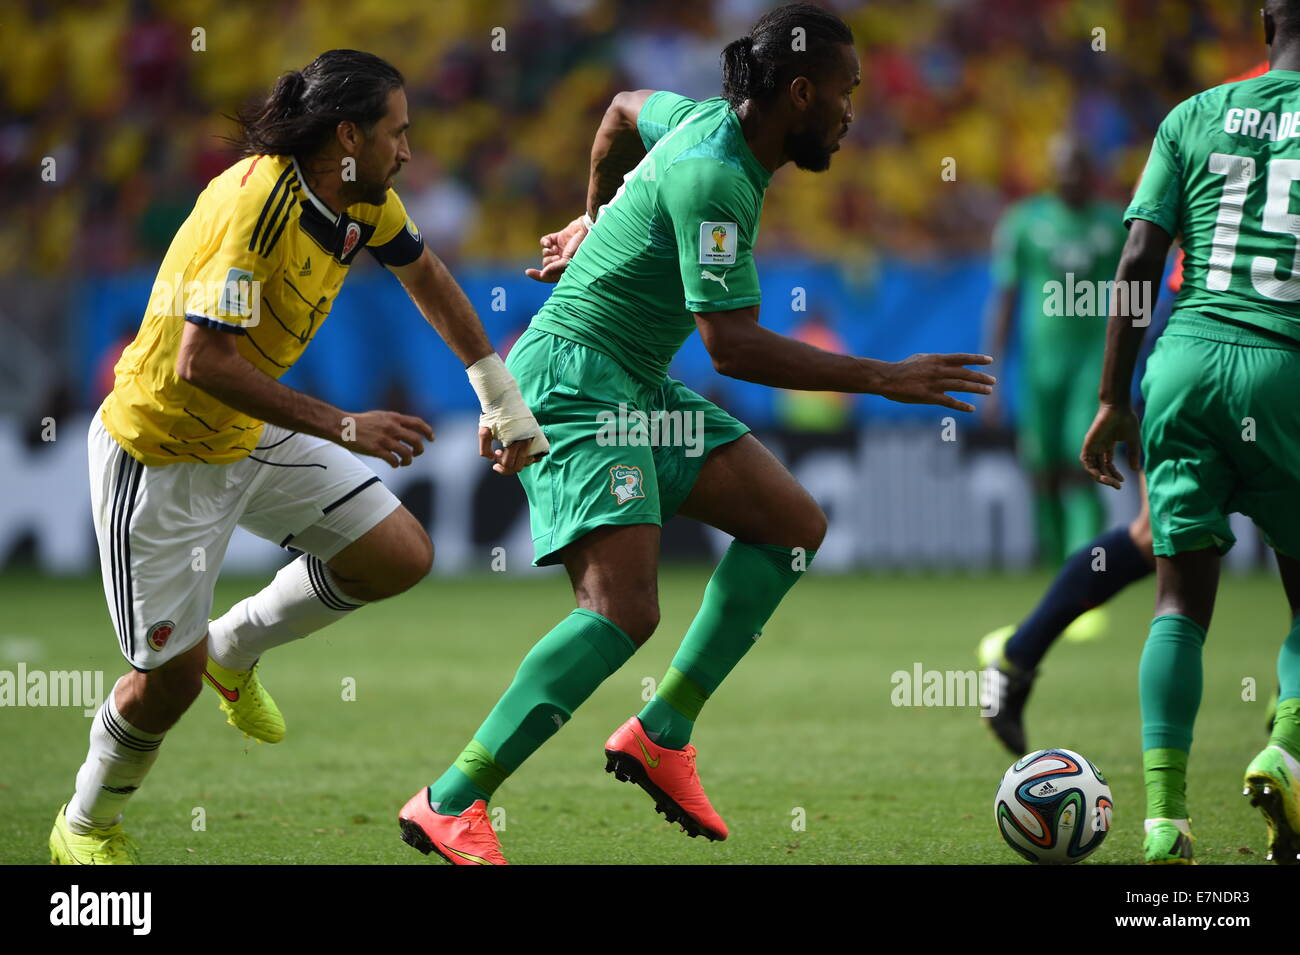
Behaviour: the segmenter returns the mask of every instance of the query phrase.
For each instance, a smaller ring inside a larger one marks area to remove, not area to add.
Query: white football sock
[[[128,723],[118,711],[114,700],[116,685],[95,715],[90,732],[90,745],[87,758],[77,774],[75,794],[67,805],[66,816],[70,829],[83,835],[91,829],[105,829],[120,821],[127,801],[143,781],[157,757],[160,744],[165,734],[148,733]]]
[[[235,671],[248,671],[266,650],[304,637],[342,618],[367,602],[344,594],[336,578],[325,564],[314,556],[303,554],[280,570],[270,584],[260,592],[239,602],[225,614],[209,624],[209,655],[219,665]]]
[[[1190,830],[1189,819],[1148,818],[1144,822],[1144,832],[1149,833],[1158,823],[1172,823],[1182,834],[1191,836]]]

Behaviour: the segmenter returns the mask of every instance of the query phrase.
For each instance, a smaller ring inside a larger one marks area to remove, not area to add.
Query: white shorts
[[[151,468],[134,459],[108,434],[97,412],[88,432],[91,499],[105,592],[122,653],[135,670],[148,671],[196,646],[206,635],[216,579],[236,525],[280,546],[290,546],[326,562],[397,509],[401,504],[372,471],[348,451],[332,443],[267,424],[256,450],[244,460],[224,465],[179,462]]]

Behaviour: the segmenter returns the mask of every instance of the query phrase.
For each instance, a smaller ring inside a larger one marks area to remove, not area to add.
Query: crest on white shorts
[[[617,503],[621,505],[631,500],[645,497],[642,472],[640,468],[636,466],[617,465],[608,469],[611,475],[611,484],[610,493],[614,494],[617,499]]]
[[[175,623],[170,620],[163,620],[152,625],[147,632],[146,637],[149,646],[156,651],[161,651],[174,631]]]

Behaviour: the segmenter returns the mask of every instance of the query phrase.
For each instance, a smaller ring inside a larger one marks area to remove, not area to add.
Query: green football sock
[[[577,608],[539,641],[523,659],[513,681],[457,760],[430,788],[430,802],[440,813],[458,815],[478,799],[489,800],[501,783],[562,726],[603,681],[623,665],[635,651],[636,645],[620,628],[599,613]]]
[[[790,548],[747,544],[734,540],[710,579],[701,606],[654,697],[638,716],[649,737],[665,748],[682,749],[688,744],[693,726],[706,700],[755,642],[782,599],[811,563],[816,551],[801,551],[798,555]]]
[[[1038,489],[1034,494],[1035,522],[1040,562],[1047,566],[1056,567],[1062,563],[1066,555],[1064,548],[1064,521],[1062,505],[1058,496]]]
[[[1094,485],[1080,485],[1076,484],[1066,488],[1062,495],[1062,537],[1065,554],[1072,554],[1098,536],[1106,526],[1103,502]]]
[[[1187,818],[1185,790],[1187,763],[1192,740],[1192,732],[1202,692],[1202,653],[1206,631],[1188,617],[1168,613],[1153,619],[1140,661],[1139,682],[1143,726],[1144,774],[1147,793],[1147,818]]]
[[[1280,746],[1295,758],[1300,760],[1300,615],[1293,622],[1292,628],[1280,651],[1278,660],[1279,702],[1275,712],[1270,744]]]

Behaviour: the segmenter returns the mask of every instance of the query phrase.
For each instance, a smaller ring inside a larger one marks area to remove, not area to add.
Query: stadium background
[[[76,447],[40,438],[75,435],[111,385],[111,364],[134,332],[164,250],[204,183],[229,163],[227,114],[324,48],[353,46],[381,53],[405,72],[411,105],[413,158],[396,187],[430,244],[463,283],[495,341],[507,349],[550,290],[523,277],[541,235],[583,208],[589,143],[600,114],[618,89],[667,87],[703,99],[719,89],[718,51],[770,5],[764,0],[625,2],[606,0],[396,3],[367,0],[292,2],[32,0],[10,6],[0,33],[4,114],[0,119],[0,370],[0,470],[11,490],[0,504],[0,565],[34,560],[46,572],[77,572],[95,566]],[[1077,130],[1098,157],[1103,195],[1122,201],[1141,168],[1154,126],[1175,101],[1257,61],[1260,36],[1254,12],[1238,2],[1076,0],[833,3],[855,30],[864,76],[850,137],[826,175],[781,169],[768,193],[758,248],[766,325],[826,347],[892,360],[915,352],[981,350],[991,229],[1006,204],[1045,186],[1047,143],[1061,129]],[[870,396],[794,396],[716,376],[698,339],[691,339],[673,373],[765,434],[836,517],[823,567],[1026,567],[1034,560],[1030,494],[1010,451],[1019,377],[1014,353],[997,369],[1009,418],[999,426],[959,415],[955,446],[938,441],[943,414]],[[474,400],[455,359],[422,322],[398,285],[363,256],[318,337],[285,381],[347,409],[386,407],[427,416],[442,433],[440,452],[394,478],[394,487],[437,536],[440,573],[474,569],[497,538],[527,550],[523,497],[514,483],[487,480],[463,454]],[[280,559],[274,550],[241,535],[230,552],[231,568],[263,569]],[[701,529],[671,526],[667,554],[701,554],[710,539]],[[1234,567],[1258,562],[1258,542],[1244,528]],[[1133,497],[1109,494],[1113,517],[1133,512]],[[940,178],[947,159],[955,160],[955,180]]]
[[[223,115],[326,47],[353,46],[385,55],[407,75],[414,156],[397,187],[433,248],[452,266],[496,341],[508,345],[549,290],[524,278],[539,236],[581,210],[591,133],[614,91],[659,86],[704,98],[719,89],[717,52],[770,5],[759,0],[332,2],[10,0],[0,13],[0,677],[19,668],[100,673],[109,686],[123,667],[108,628],[86,496],[84,425],[108,387],[114,357],[136,327],[161,255],[203,184],[225,164]],[[502,792],[505,850],[515,862],[1012,862],[988,817],[995,784],[1008,759],[967,709],[893,706],[891,674],[972,667],[977,637],[1029,610],[1052,575],[1034,564],[1030,495],[1008,431],[960,415],[950,443],[939,410],[862,398],[792,403],[775,392],[719,378],[692,341],[674,372],[751,423],[825,505],[833,526],[813,573],[791,596],[699,726],[702,772],[735,837],[712,847],[669,834],[638,797],[606,781],[594,748],[666,666],[699,601],[709,555],[726,542],[683,521],[669,524],[664,549],[682,561],[663,573],[661,631]],[[826,175],[780,170],[768,195],[759,246],[766,325],[879,358],[979,347],[989,291],[989,232],[1006,204],[1046,184],[1048,138],[1073,127],[1098,153],[1105,195],[1122,202],[1141,168],[1155,124],[1177,100],[1257,63],[1262,46],[1254,4],[1222,0],[876,0],[831,3],[853,26],[865,74],[849,139]],[[390,825],[398,804],[459,750],[527,647],[571,606],[563,582],[526,566],[531,555],[522,493],[472,457],[473,401],[460,369],[390,278],[363,255],[324,328],[288,381],[348,408],[397,407],[430,417],[440,439],[415,467],[383,475],[430,527],[437,550],[436,577],[262,663],[291,728],[281,747],[251,747],[223,724],[206,695],[170,736],[166,755],[132,805],[131,829],[152,862],[418,862]],[[1203,862],[1259,862],[1262,825],[1235,801],[1243,761],[1262,739],[1263,702],[1243,705],[1245,676],[1267,697],[1284,609],[1274,580],[1241,573],[1224,589],[1210,646],[1192,790]],[[1152,607],[1149,581],[1114,600],[1108,638],[1055,650],[1031,706],[1030,744],[1078,748],[1106,770],[1116,796],[1116,829],[1097,859],[1125,863],[1142,858],[1135,665]],[[50,823],[85,748],[82,708],[23,707],[0,699],[0,862],[42,862]],[[247,536],[236,538],[215,596],[218,612],[260,586],[284,552]],[[1244,532],[1231,560],[1239,571],[1263,566],[1257,540]],[[1000,370],[1010,415],[1017,413],[1014,363]],[[1106,493],[1116,516],[1133,511],[1132,497]],[[488,571],[500,546],[512,580]],[[354,681],[355,701],[340,703],[340,681]],[[940,179],[944,158],[956,159],[956,181]],[[757,724],[768,764],[754,763]],[[505,51],[491,49],[494,28],[504,28]]]

